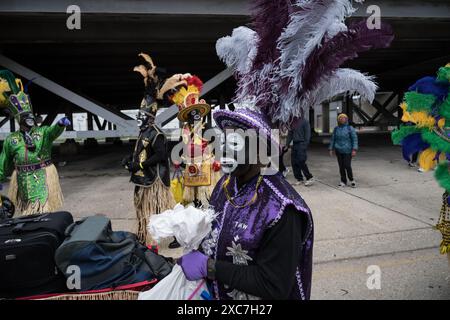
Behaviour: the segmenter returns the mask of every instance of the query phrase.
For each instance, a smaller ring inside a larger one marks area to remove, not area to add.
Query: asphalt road
[[[357,189],[337,187],[339,180],[336,160],[329,156],[325,146],[316,145],[310,149],[308,163],[317,183],[310,187],[300,186],[295,187],[311,208],[315,222],[315,240],[312,299],[450,299],[450,264],[447,257],[439,254],[438,247],[441,237],[440,233],[433,229],[439,215],[442,191],[434,180],[432,173],[419,173],[402,162],[400,148],[375,144],[361,148],[353,164],[357,185]],[[99,213],[111,216],[114,230],[134,230],[134,213],[132,200],[133,186],[128,182],[129,176],[120,166],[120,160],[130,147],[99,147],[94,154],[63,158],[67,163],[59,168],[65,200],[64,209],[73,213],[76,218]],[[162,249],[163,254],[175,256],[180,255],[180,250]],[[291,172],[287,180],[295,182]],[[285,159],[289,166],[289,153]]]

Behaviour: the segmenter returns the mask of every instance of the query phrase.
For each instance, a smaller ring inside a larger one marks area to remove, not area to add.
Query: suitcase
[[[68,291],[65,278],[56,266],[54,256],[56,250],[64,240],[64,233],[66,228],[73,223],[73,216],[68,212],[56,212],[37,215],[25,216],[19,218],[7,219],[0,222],[0,298],[13,298],[38,294],[59,293]]]
[[[172,264],[164,258],[138,242],[135,234],[122,231],[112,232],[110,219],[104,216],[95,215],[76,222],[66,229],[66,239],[55,253],[55,260],[58,267],[61,271],[70,275],[67,271],[70,266],[76,265],[79,269],[80,278],[79,291],[101,290],[107,288],[114,288],[146,281],[159,280],[168,275],[172,269]]]

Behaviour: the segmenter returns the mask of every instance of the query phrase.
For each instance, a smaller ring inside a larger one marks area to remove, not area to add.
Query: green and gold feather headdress
[[[23,86],[21,80],[15,77],[11,71],[7,70],[0,70],[0,108],[8,110],[10,114],[16,118],[18,118],[20,114],[25,113],[32,113],[32,108],[30,100],[28,96],[24,91]]]

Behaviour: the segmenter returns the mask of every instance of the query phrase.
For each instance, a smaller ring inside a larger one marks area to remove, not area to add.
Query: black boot
[[[174,240],[167,246],[171,249],[175,249],[181,247],[181,246],[176,239],[175,237]]]

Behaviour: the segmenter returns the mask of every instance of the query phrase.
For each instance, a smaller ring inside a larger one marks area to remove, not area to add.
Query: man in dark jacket
[[[301,119],[295,127],[289,131],[286,144],[287,149],[293,141],[293,145],[291,155],[291,162],[293,169],[294,175],[297,180],[295,185],[299,185],[303,183],[307,186],[313,185],[314,180],[313,176],[310,172],[308,167],[306,163],[307,159],[307,149],[310,142],[311,134],[311,129],[308,121]],[[304,182],[304,177],[306,181]]]

